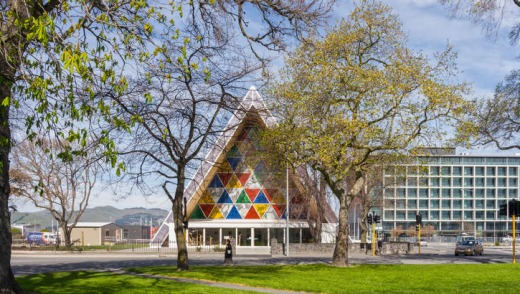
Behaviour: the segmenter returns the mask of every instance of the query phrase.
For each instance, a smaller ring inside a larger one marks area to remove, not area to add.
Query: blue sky
[[[442,51],[449,42],[458,54],[457,64],[461,72],[459,79],[472,83],[474,97],[491,97],[495,87],[511,70],[520,68],[520,61],[517,57],[520,48],[511,46],[506,37],[509,28],[508,23],[509,19],[505,19],[505,27],[496,40],[491,40],[484,35],[481,27],[468,20],[457,18],[450,18],[447,10],[439,4],[437,0],[386,0],[385,3],[391,6],[401,19],[405,31],[408,35],[410,47],[431,57],[434,52]],[[122,200],[114,201],[112,195],[101,195],[91,199],[89,207],[111,205],[122,208],[138,207],[159,208],[170,210],[171,204],[166,196],[161,193],[157,196],[150,197],[146,200],[141,196],[135,196]],[[334,13],[336,18],[347,17],[351,6],[351,0],[340,0]],[[28,205],[16,203],[21,211],[32,211],[37,209]],[[513,19],[520,19],[520,9],[512,10]]]

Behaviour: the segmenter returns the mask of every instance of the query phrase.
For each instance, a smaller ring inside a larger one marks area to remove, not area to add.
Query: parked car
[[[457,245],[454,252],[455,256],[458,256],[459,254],[468,255],[482,255],[484,250],[482,245],[479,241],[473,240],[466,240]]]
[[[427,240],[425,239],[427,238],[420,238],[420,246],[422,247],[426,247],[428,244]],[[419,245],[417,241],[416,242],[417,247]]]

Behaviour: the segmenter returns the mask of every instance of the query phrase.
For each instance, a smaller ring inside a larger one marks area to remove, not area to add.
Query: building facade
[[[422,227],[430,229],[441,235],[454,235],[465,233],[482,237],[498,237],[507,235],[511,229],[511,218],[499,215],[499,207],[510,200],[519,199],[520,165],[520,157],[514,156],[487,156],[455,155],[453,148],[451,154],[420,156],[413,163],[385,168],[383,179],[383,198],[381,210],[382,218],[382,229],[385,234],[389,234],[393,230],[407,230],[411,227],[415,227],[417,213],[422,215]]]

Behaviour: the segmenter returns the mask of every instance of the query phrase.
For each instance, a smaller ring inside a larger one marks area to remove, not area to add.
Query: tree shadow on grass
[[[17,280],[25,291],[41,293],[41,294],[48,293],[200,293],[203,291],[210,293],[225,293],[219,289],[202,286],[154,278],[137,277],[129,275],[101,272],[76,271],[72,272],[58,272],[18,277]]]

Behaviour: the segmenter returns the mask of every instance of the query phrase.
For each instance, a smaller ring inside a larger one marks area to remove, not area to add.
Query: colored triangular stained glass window
[[[255,206],[251,206],[245,217],[245,219],[260,219],[260,218],[254,207]]]
[[[225,188],[209,188],[208,190],[211,195],[213,198],[213,202],[216,203],[220,198],[222,194],[225,190]]]
[[[260,191],[258,195],[253,202],[256,204],[268,204],[269,202],[269,201],[262,191]]]
[[[269,207],[269,204],[254,204],[255,209],[257,212],[260,218],[262,218],[262,217]]]
[[[209,216],[211,212],[215,206],[214,204],[200,204],[200,207],[201,209],[204,213],[205,217],[209,217]]]
[[[263,215],[262,218],[265,219],[274,220],[279,218],[278,214],[276,212],[272,206],[271,205]]]
[[[233,206],[232,204],[219,204],[218,206],[224,218],[228,218],[227,217]]]
[[[224,186],[221,181],[217,175],[215,175],[212,180],[209,186],[209,187],[213,188],[217,188],[224,187]]]
[[[235,202],[236,203],[249,203],[251,202],[249,198],[244,190],[242,190],[238,198]]]
[[[226,186],[230,180],[233,175],[233,173],[217,173],[217,174],[224,186]]]
[[[251,142],[245,141],[241,142],[237,142],[236,144],[239,150],[242,155],[242,157],[246,156],[252,152],[256,151],[254,146]]]
[[[209,216],[210,219],[220,219],[224,218],[218,206],[215,206]]]
[[[282,204],[286,204],[286,196],[279,192],[275,194],[275,195],[271,201],[271,203]]]
[[[241,155],[240,151],[236,145],[234,144],[227,154],[227,157],[230,158],[240,158],[242,157],[242,153]]]
[[[273,202],[274,197],[279,193],[278,190],[279,189],[264,189],[263,191],[265,195],[269,201],[269,202]]]
[[[303,211],[304,208],[302,204],[299,204],[295,205],[291,205],[289,210],[290,218],[293,219],[301,219],[301,215]]]
[[[237,177],[243,187],[247,182],[248,180],[251,175],[251,173],[237,173]]]
[[[242,158],[232,158],[228,157],[227,160],[232,169],[235,170],[239,163],[240,163],[241,159]]]
[[[242,131],[238,137],[237,136],[237,141],[250,141],[250,137],[249,139],[248,134],[245,130],[242,130]]]
[[[235,206],[239,212],[241,216],[241,218],[245,218],[249,210],[252,206],[251,204],[236,204]]]
[[[199,206],[197,205],[193,211],[190,217],[190,219],[206,219],[206,217],[205,215]]]
[[[292,198],[291,196],[290,203],[293,204],[300,204],[304,201],[298,196],[293,196]]]
[[[286,209],[286,205],[272,205],[273,210],[275,211],[279,218],[281,218],[281,217],[285,211]]]
[[[239,174],[246,173],[251,173],[251,169],[250,168],[247,164],[245,160],[242,160],[237,166],[235,170],[235,173]]]
[[[261,189],[247,189],[246,187],[245,191],[251,202],[253,202],[257,196],[260,190]]]
[[[226,188],[230,189],[229,188],[233,189],[242,188],[242,185],[234,173],[231,178],[227,184],[226,187]]]
[[[206,204],[215,203],[215,202],[212,196],[209,191],[210,190],[206,190],[203,194],[204,195],[200,198],[199,203],[204,204]]]
[[[282,215],[281,214],[280,219],[286,219],[286,211],[284,211]]]
[[[231,210],[227,215],[226,219],[242,219],[242,218],[238,210],[234,205]]]
[[[217,202],[218,204],[222,204],[226,203],[230,204],[233,203],[232,200],[227,192],[228,191],[224,191],[221,196],[219,200]]]
[[[217,165],[218,167],[218,171],[221,173],[232,173],[234,171],[233,169],[229,164],[227,160],[224,160],[221,164]]]
[[[238,198],[240,194],[243,190],[244,189],[227,189],[228,194],[232,200],[233,203],[236,203]]]
[[[248,188],[261,188],[261,186],[257,179],[255,175],[251,175],[245,186]]]

